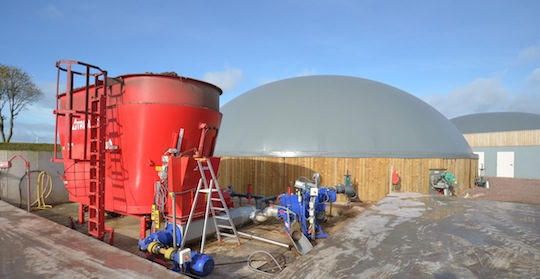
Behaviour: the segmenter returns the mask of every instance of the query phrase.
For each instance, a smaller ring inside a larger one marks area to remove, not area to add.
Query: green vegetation
[[[40,143],[36,144],[32,143],[0,143],[0,150],[14,150],[35,151],[53,151],[54,149],[54,144],[50,144]],[[60,151],[61,147],[58,145],[56,150]]]

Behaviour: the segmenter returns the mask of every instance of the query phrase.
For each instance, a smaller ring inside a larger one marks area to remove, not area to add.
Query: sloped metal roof
[[[490,113],[481,113],[462,116],[451,119],[454,124],[463,134],[472,133],[497,132],[527,130],[533,130],[540,129],[540,115],[538,114],[518,112],[494,112]]]
[[[470,147],[461,134],[451,122],[436,110],[421,100],[401,90],[375,81],[354,77],[325,75],[292,78],[270,83],[256,88],[239,96],[222,107],[223,119],[217,142],[215,154],[219,156],[266,156],[289,157],[409,157],[418,158],[441,157],[473,157]]]

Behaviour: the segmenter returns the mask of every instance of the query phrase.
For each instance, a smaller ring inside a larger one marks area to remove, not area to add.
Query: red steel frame
[[[58,116],[65,116],[67,120],[65,129],[68,131],[67,149],[68,148],[68,159],[72,159],[72,153],[71,144],[73,143],[72,138],[72,126],[73,118],[83,114],[85,121],[85,141],[84,146],[86,147],[88,143],[87,142],[88,128],[86,124],[88,121],[89,114],[90,81],[90,77],[94,76],[94,97],[98,97],[98,85],[100,81],[99,77],[103,77],[103,82],[104,94],[106,97],[106,92],[107,72],[96,66],[88,64],[83,62],[70,60],[61,60],[56,63],[56,67],[58,68],[57,77],[56,104],[56,108],[54,112],[56,116],[55,129],[54,152],[53,162],[64,162],[63,158],[58,158],[57,154],[58,134]],[[85,96],[86,102],[84,111],[76,110],[73,109],[74,77],[76,75],[85,76]],[[67,76],[66,91],[66,103],[69,108],[60,110],[59,107],[60,94],[59,90],[60,86],[60,76],[61,72],[66,72]],[[85,72],[83,73],[72,70],[72,65],[79,65],[85,68]],[[81,161],[87,160],[87,150],[85,147],[83,157]],[[67,65],[65,68],[62,67],[63,63]],[[97,71],[96,73],[91,73],[92,70]]]
[[[96,66],[77,61],[67,60],[61,60],[56,63],[58,70],[57,76],[56,107],[54,114],[56,115],[55,132],[54,153],[53,162],[64,162],[64,160],[73,160],[76,162],[90,162],[90,178],[89,201],[88,206],[79,205],[79,223],[84,223],[84,212],[86,208],[89,214],[88,221],[88,234],[92,235],[99,239],[103,240],[106,232],[109,233],[109,242],[112,244],[114,240],[114,230],[104,225],[105,216],[104,200],[105,190],[105,147],[106,125],[106,117],[105,113],[107,93],[107,72]],[[73,119],[82,117],[84,115],[84,135],[83,158],[73,158],[72,153],[73,140],[72,137],[72,131]],[[85,110],[76,110],[73,108],[74,80],[75,75],[77,75],[85,77]],[[66,118],[66,124],[64,128],[67,133],[67,140],[65,145],[67,158],[58,158],[57,153],[57,148],[59,127],[58,123],[60,115]],[[60,76],[61,72],[65,72],[67,76],[65,99],[65,108],[59,109],[60,97]],[[84,72],[73,71],[74,64],[85,68]],[[90,77],[94,78],[93,86],[94,90],[92,97],[90,93]],[[88,142],[88,120],[90,120],[90,146]],[[89,159],[87,152],[88,146],[91,154]],[[102,95],[97,91],[101,88],[103,89]],[[65,63],[66,67],[62,67]]]
[[[107,72],[95,66],[78,61],[62,60],[57,62],[58,73],[57,78],[57,93],[55,133],[54,161],[66,164],[81,162],[85,167],[85,185],[89,181],[91,185],[85,186],[86,192],[81,197],[88,197],[88,200],[76,200],[79,204],[79,223],[83,224],[85,220],[85,212],[89,213],[88,222],[89,234],[103,240],[105,232],[111,232],[110,239],[113,239],[113,231],[104,226],[104,209],[139,218],[140,222],[140,237],[144,238],[147,230],[150,226],[150,216],[146,212],[136,213],[106,207],[113,196],[110,192],[104,200],[106,183],[104,165],[109,159],[109,153],[104,160],[106,152],[113,154],[113,150],[107,151],[104,145],[110,135],[105,135],[113,122],[107,115],[109,108],[116,104],[115,93],[120,85],[114,83],[107,85]],[[198,120],[198,131],[189,126],[187,139],[195,139],[194,130],[198,135],[197,142],[192,142],[181,154],[188,157],[212,156],[218,132],[221,116],[217,109],[206,110],[196,106],[182,108],[181,114],[175,111],[176,116],[180,115],[184,119],[188,119],[194,123]],[[60,73],[64,71],[67,75],[66,89],[65,93],[60,94]],[[82,76],[85,80],[84,87],[74,88],[74,76]],[[84,128],[74,133],[74,126],[77,120],[84,123]],[[57,144],[60,140],[63,147],[63,158],[58,157]],[[127,75],[123,77],[122,87],[125,81],[129,87],[129,79],[140,77]],[[173,98],[163,98],[162,104],[166,107]],[[172,147],[182,147],[177,145],[179,133]],[[84,69],[79,71],[74,71],[75,66]],[[154,103],[145,111],[152,111]],[[176,172],[174,176],[185,177]],[[84,141],[80,138],[84,131]],[[79,150],[83,141],[83,150]],[[197,98],[194,103],[200,102]],[[184,184],[178,185],[181,189]],[[195,195],[192,189],[191,196]],[[141,79],[146,78],[144,74]]]

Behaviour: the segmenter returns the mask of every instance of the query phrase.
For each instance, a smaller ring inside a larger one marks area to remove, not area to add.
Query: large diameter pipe
[[[255,224],[262,223],[266,222],[269,218],[276,218],[278,215],[278,208],[274,207],[267,207],[260,211],[261,210],[253,211],[249,216],[249,217]]]
[[[267,207],[270,208],[259,212],[252,206],[245,206],[247,207],[231,208],[229,211],[232,220],[235,226],[239,226],[253,222],[255,222],[253,218],[257,217],[256,219],[260,221],[269,219],[273,216],[277,216],[278,208],[274,207]],[[194,226],[196,229],[190,231],[184,235],[182,235],[182,243],[196,240],[201,238],[201,234],[197,234],[195,231],[200,231],[204,223],[204,219],[200,219],[192,222],[189,226]],[[291,247],[287,244],[264,238],[242,232],[237,231],[237,233],[240,237],[252,239],[280,246],[285,248],[289,248]],[[213,226],[209,226],[205,233],[208,235],[215,233],[215,230]],[[232,234],[221,232],[222,235],[229,236],[235,236]]]
[[[347,195],[348,198],[353,199],[357,198],[357,194],[353,187],[349,185],[338,185],[334,188],[336,189],[336,193],[340,194],[344,194]]]

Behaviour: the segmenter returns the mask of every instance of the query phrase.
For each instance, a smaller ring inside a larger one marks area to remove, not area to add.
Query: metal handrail
[[[65,128],[67,133],[66,147],[68,148],[67,153],[67,159],[72,159],[72,146],[73,142],[72,135],[72,127],[73,117],[79,117],[73,113],[84,114],[84,138],[83,161],[87,160],[88,132],[88,117],[91,112],[89,112],[90,82],[90,77],[94,77],[94,97],[97,97],[98,93],[98,89],[100,81],[100,77],[102,77],[102,85],[105,95],[106,97],[107,83],[107,71],[103,70],[99,67],[84,62],[72,60],[60,60],[55,63],[58,70],[57,77],[56,104],[56,108],[54,112],[56,116],[55,127],[54,152],[52,162],[63,162],[64,158],[60,159],[57,154],[58,134],[58,126],[59,116],[63,116],[67,119]],[[85,77],[85,107],[84,111],[73,111],[73,82],[75,74],[77,75]],[[66,72],[67,78],[66,92],[62,94],[59,93],[60,83],[60,72]],[[66,96],[66,103],[67,109],[61,110],[59,108],[60,96]],[[85,67],[85,73],[73,70],[72,65],[79,65]],[[61,66],[65,64],[68,66]],[[98,71],[93,73],[91,71]]]

